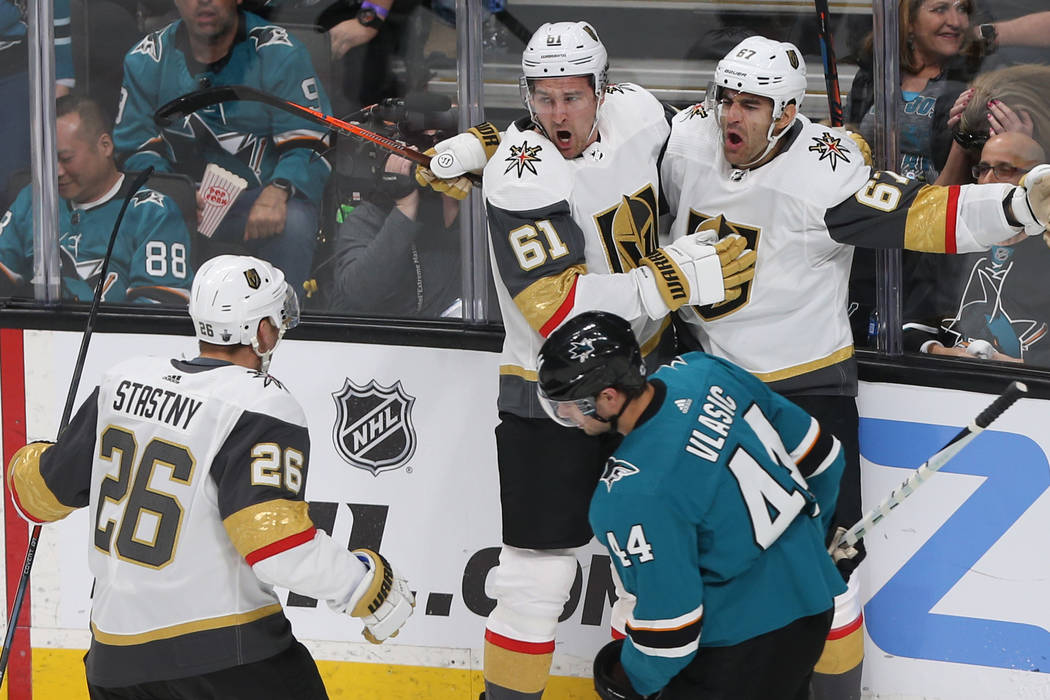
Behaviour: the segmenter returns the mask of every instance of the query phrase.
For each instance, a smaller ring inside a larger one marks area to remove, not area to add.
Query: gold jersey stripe
[[[40,458],[44,451],[51,447],[51,443],[31,443],[19,449],[11,459],[8,475],[8,484],[17,496],[17,500],[26,514],[38,521],[51,522],[59,520],[70,514],[76,508],[62,504],[48,486],[40,472]]]
[[[531,327],[538,332],[560,309],[572,288],[578,276],[586,273],[586,265],[578,264],[569,267],[557,275],[540,278],[518,293],[513,300]]]
[[[485,681],[524,694],[538,693],[544,690],[554,653],[530,654],[512,651],[486,641],[484,653],[484,671]]]
[[[104,632],[98,629],[92,620],[91,625],[92,635],[98,642],[113,646],[132,646],[181,636],[193,633],[235,626],[252,622],[274,614],[282,613],[281,604],[276,603],[243,613],[238,613],[188,622],[135,634],[115,634]]]
[[[275,499],[247,507],[232,514],[223,521],[226,530],[235,547],[242,557],[247,557],[250,553],[313,527],[313,523],[308,514],[308,503],[301,501],[292,501],[284,499]]]
[[[945,253],[946,214],[950,187],[935,187],[927,185],[920,188],[908,210],[905,227],[904,247],[909,250],[926,252]]]
[[[850,358],[855,353],[852,344],[833,352],[825,357],[791,367],[767,373],[753,372],[754,376],[767,383],[786,379],[836,364]]]
[[[538,374],[536,370],[527,369],[516,365],[501,365],[499,368],[499,374],[502,376],[517,376],[527,381],[534,382],[538,381]]]

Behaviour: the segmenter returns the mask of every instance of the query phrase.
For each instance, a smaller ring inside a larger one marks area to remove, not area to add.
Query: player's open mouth
[[[734,132],[730,132],[726,134],[725,140],[728,145],[733,146],[740,146],[743,142],[743,138],[738,134]]]
[[[566,146],[570,145],[572,139],[572,135],[570,131],[564,130],[556,130],[556,139],[559,146]]]

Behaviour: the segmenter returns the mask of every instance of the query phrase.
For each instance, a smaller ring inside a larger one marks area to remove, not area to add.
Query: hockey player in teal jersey
[[[62,270],[62,298],[91,301],[110,237],[130,183],[114,164],[111,131],[98,105],[88,98],[70,95],[57,100],[56,141],[58,160],[58,231]],[[114,245],[103,290],[103,301],[186,304],[192,279],[189,234],[178,206],[170,198],[145,186],[132,195]],[[34,273],[34,234],[31,187],[27,186],[0,220],[0,293],[7,295],[32,295],[31,283]]]
[[[540,397],[552,418],[593,435],[613,431],[626,436],[606,465],[591,502],[589,518],[596,537],[609,549],[621,587],[637,600],[628,618],[621,656],[623,671],[637,695],[661,692],[661,699],[797,700],[807,698],[809,679],[831,624],[834,596],[846,590],[843,580],[825,547],[824,536],[833,513],[844,462],[839,443],[802,409],[775,393],[749,373],[724,360],[698,352],[679,357],[647,379],[636,339],[626,321],[605,312],[588,312],[572,318],[548,337],[539,354]]]

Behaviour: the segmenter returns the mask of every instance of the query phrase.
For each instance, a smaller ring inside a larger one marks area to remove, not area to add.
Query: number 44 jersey
[[[80,507],[90,507],[89,565],[95,579],[91,615],[92,644],[86,660],[88,679],[95,684],[110,687],[189,676],[268,658],[292,644],[291,631],[272,583],[330,602],[346,597],[365,570],[355,557],[313,527],[304,498],[310,442],[302,409],[285,388],[271,376],[225,362],[199,358],[190,362],[147,356],[126,361],[108,372],[52,448],[46,449],[35,464],[19,466],[10,477],[20,511],[32,521],[54,521]]]
[[[624,590],[637,599],[626,625],[622,661],[635,689],[644,694],[656,692],[687,665],[699,648],[731,646],[833,607],[833,597],[846,588],[826,549],[823,537],[834,509],[844,462],[838,442],[801,408],[771,391],[757,378],[725,361],[702,353],[689,353],[660,369],[651,377],[656,393],[640,420],[609,459],[591,502],[589,518],[595,535],[608,549]]]

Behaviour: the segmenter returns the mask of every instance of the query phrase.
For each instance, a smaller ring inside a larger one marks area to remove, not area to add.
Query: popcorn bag
[[[203,208],[201,220],[198,229],[201,234],[210,238],[238,196],[247,186],[246,180],[211,162],[206,168],[199,189],[199,193],[203,202]]]

